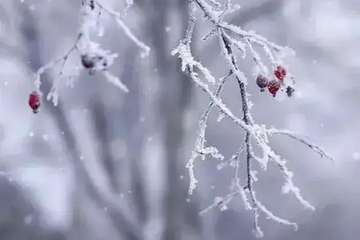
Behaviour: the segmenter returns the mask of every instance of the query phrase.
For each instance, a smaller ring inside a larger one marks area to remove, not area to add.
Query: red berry
[[[267,87],[269,92],[270,92],[275,98],[276,94],[280,88],[280,82],[277,80],[271,80],[268,85]]]
[[[256,78],[256,82],[258,86],[259,87],[261,92],[265,91],[264,90],[268,85],[269,81],[265,76],[261,75],[260,75]]]
[[[41,105],[40,102],[40,95],[35,91],[33,92],[29,95],[29,98],[28,103],[31,108],[32,108],[33,112],[34,113],[38,113],[40,105]]]
[[[84,68],[90,69],[94,67],[94,61],[87,55],[82,55],[81,58],[81,62]]]
[[[274,71],[274,75],[280,80],[284,80],[285,77],[287,73],[285,69],[286,68],[284,68],[281,66],[277,66],[277,67]]]

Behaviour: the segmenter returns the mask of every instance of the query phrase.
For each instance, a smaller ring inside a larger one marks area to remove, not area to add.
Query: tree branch
[[[263,213],[269,219],[271,219],[281,224],[293,226],[296,230],[298,226],[294,223],[276,216],[263,205],[257,198],[254,189],[253,182],[256,180],[252,168],[252,160],[258,161],[265,171],[269,161],[273,162],[281,171],[285,179],[285,184],[282,192],[287,193],[291,192],[300,203],[305,207],[311,209],[315,208],[303,199],[298,188],[294,184],[292,180],[293,173],[289,171],[284,160],[272,150],[269,144],[268,136],[275,134],[285,134],[297,140],[311,148],[322,156],[330,158],[325,152],[315,145],[308,142],[287,131],[281,131],[273,128],[268,130],[266,126],[256,124],[251,115],[251,108],[252,104],[249,99],[249,94],[246,87],[248,83],[248,80],[243,72],[238,67],[236,58],[232,49],[233,46],[240,48],[245,55],[247,46],[254,60],[255,65],[263,72],[267,73],[267,67],[262,62],[257,52],[253,49],[252,45],[259,45],[264,51],[274,67],[278,66],[278,62],[282,61],[284,53],[293,54],[293,51],[287,47],[282,47],[253,32],[243,30],[239,27],[223,21],[224,16],[229,12],[233,12],[231,9],[231,0],[227,1],[224,6],[214,0],[190,0],[191,7],[188,28],[185,38],[181,41],[179,45],[172,53],[173,55],[178,54],[182,61],[182,70],[192,79],[194,83],[208,95],[210,99],[210,103],[200,120],[199,125],[199,129],[197,138],[192,156],[187,165],[189,170],[190,180],[189,193],[192,193],[196,186],[197,181],[194,172],[194,162],[197,157],[201,157],[203,159],[207,156],[223,159],[219,151],[214,147],[205,147],[205,134],[207,119],[213,106],[217,107],[219,111],[245,131],[245,139],[243,143],[236,154],[222,166],[229,165],[236,160],[235,165],[235,176],[234,180],[237,190],[224,198],[216,199],[214,204],[207,208],[202,213],[207,211],[215,206],[225,206],[234,196],[241,195],[245,208],[253,210],[254,226],[253,233],[258,237],[262,237],[263,233],[260,228],[258,222],[259,213]],[[212,29],[209,35],[213,35],[217,36],[222,54],[231,72],[235,77],[238,83],[242,102],[242,106],[243,118],[241,119],[235,116],[229,108],[225,105],[220,97],[220,93],[226,81],[220,81],[220,85],[215,92],[212,92],[207,84],[201,81],[200,77],[196,70],[202,74],[208,82],[212,84],[216,82],[210,71],[192,56],[190,44],[196,19],[194,13],[198,7],[204,13],[205,17],[212,25]],[[246,177],[247,183],[244,188],[240,183],[239,169],[240,167],[240,155],[245,150],[245,155],[247,170]],[[260,149],[262,157],[256,156],[252,149],[251,141],[253,140]],[[247,193],[250,195],[251,205],[247,201]],[[214,11],[214,3],[217,7]],[[293,79],[292,74],[288,74]]]
[[[110,196],[96,187],[90,175],[79,158],[80,155],[77,147],[76,138],[73,133],[64,112],[61,107],[52,108],[50,102],[45,102],[45,106],[54,118],[55,123],[58,129],[63,132],[63,141],[70,155],[70,158],[73,165],[77,181],[80,185],[84,186],[88,193],[93,199],[99,208],[108,208],[107,212],[120,234],[124,234],[128,239],[135,240],[142,240],[141,232],[130,219],[129,216],[125,216],[123,208]],[[33,70],[38,68],[43,63],[40,57],[40,47],[38,37],[38,33],[33,18],[26,7],[22,9],[22,15],[24,19],[21,29],[25,42],[30,45],[25,49],[28,49],[27,58],[30,63],[30,68]],[[50,76],[44,75],[43,89],[51,89]]]

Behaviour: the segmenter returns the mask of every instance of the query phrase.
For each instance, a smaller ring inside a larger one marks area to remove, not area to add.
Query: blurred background
[[[72,85],[65,79],[61,81],[59,106],[54,107],[51,102],[44,101],[40,114],[34,115],[27,104],[29,93],[34,90],[33,75],[38,68],[68,50],[76,40],[81,1],[65,0],[1,0],[0,8],[0,240],[101,240],[105,239],[144,240],[216,240],[253,239],[251,212],[245,211],[240,198],[235,198],[223,212],[216,208],[201,217],[198,213],[212,203],[215,197],[228,194],[234,169],[216,170],[218,160],[210,159],[196,162],[196,172],[199,183],[194,195],[188,196],[189,177],[185,167],[195,142],[198,120],[210,100],[180,70],[180,61],[169,53],[177,46],[185,31],[188,17],[187,0],[135,0],[135,5],[129,10],[125,22],[141,40],[151,47],[150,57],[141,58],[139,49],[124,34],[111,17],[103,13],[100,19],[105,28],[104,36],[96,40],[105,48],[120,55],[111,69],[129,88],[127,95],[97,75],[91,76],[83,71]],[[271,167],[265,172],[258,169],[259,180],[255,186],[258,197],[276,215],[299,223],[299,231],[267,220],[261,216],[260,221],[266,240],[284,239],[299,240],[356,240],[360,234],[359,221],[360,181],[358,174],[360,167],[360,116],[359,103],[360,83],[357,78],[360,74],[360,17],[358,0],[313,1],[309,0],[232,0],[243,8],[225,19],[248,30],[253,30],[274,42],[292,47],[297,53],[296,57],[287,58],[286,64],[297,80],[297,95],[279,103],[266,92],[260,93],[251,76],[252,59],[239,60],[242,69],[248,77],[255,120],[260,123],[292,130],[305,135],[326,149],[337,161],[336,166],[322,159],[305,146],[283,137],[273,138],[273,149],[289,160],[289,166],[295,174],[294,181],[302,191],[303,196],[317,208],[314,212],[307,211],[289,195],[281,195],[283,179],[278,169]],[[243,131],[226,119],[218,123],[216,109],[211,116],[206,140],[228,157],[235,153],[243,138]],[[227,72],[215,38],[204,43],[200,38],[210,30],[210,24],[198,18],[192,52],[218,78]],[[241,100],[234,78],[223,92],[223,98],[235,114],[241,115]],[[58,71],[48,71],[42,77],[41,89],[47,94]],[[73,54],[66,64],[65,71],[70,74],[79,63],[78,55]],[[103,0],[107,5],[121,10],[125,2],[113,0]]]

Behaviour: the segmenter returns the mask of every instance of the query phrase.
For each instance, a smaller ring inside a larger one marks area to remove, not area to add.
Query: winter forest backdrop
[[[96,74],[92,75],[82,72],[71,88],[62,80],[59,90],[59,105],[55,108],[50,101],[43,101],[40,113],[33,114],[27,103],[29,94],[34,90],[34,74],[38,68],[69,50],[76,40],[79,23],[80,0],[0,0],[0,168],[0,240],[85,240],[120,239],[179,240],[254,239],[251,212],[244,209],[240,196],[236,198],[222,211],[216,207],[200,217],[199,212],[213,203],[216,197],[228,194],[234,169],[217,170],[218,160],[210,158],[196,162],[195,170],[199,183],[193,195],[188,195],[189,177],[185,165],[191,156],[200,117],[210,100],[181,70],[181,61],[170,53],[184,36],[188,21],[188,0],[135,0],[124,21],[137,37],[151,48],[150,56],[141,58],[141,51],[124,33],[109,15],[103,14],[99,18],[104,27],[104,36],[95,40],[104,47],[119,55],[110,70],[126,84],[130,92],[124,93]],[[252,61],[242,61],[240,67],[249,79],[249,89],[254,106],[252,112],[257,122],[288,129],[307,136],[328,151],[337,160],[335,165],[313,153],[308,147],[283,136],[274,137],[272,148],[289,160],[288,166],[294,173],[294,181],[306,199],[316,207],[316,211],[307,211],[290,195],[281,194],[284,179],[272,165],[265,172],[258,168],[257,197],[276,215],[298,223],[299,230],[270,221],[261,216],[259,220],[266,240],[284,239],[299,240],[356,240],[360,234],[359,220],[360,182],[358,175],[360,168],[359,102],[360,84],[357,79],[360,73],[360,17],[358,0],[259,0],[255,1],[233,0],[233,4],[241,4],[241,9],[227,17],[226,21],[240,26],[245,30],[253,30],[275,43],[293,48],[297,54],[285,60],[297,80],[297,92],[294,97],[279,102],[266,93],[261,93],[252,80]],[[227,73],[216,38],[204,42],[200,39],[211,29],[209,23],[198,18],[192,45],[193,54],[218,78]],[[210,117],[207,140],[228,158],[235,152],[244,134],[225,118],[218,124],[215,110]],[[224,89],[223,98],[236,114],[241,114],[241,99],[236,85],[231,83]],[[57,72],[49,70],[42,77],[42,87],[47,93]],[[68,60],[64,71],[69,71],[80,63],[75,53]],[[113,9],[122,9],[125,1],[101,0]],[[94,190],[84,172],[89,174],[91,182],[104,192],[102,197]],[[115,207],[105,205],[109,193],[116,199]]]

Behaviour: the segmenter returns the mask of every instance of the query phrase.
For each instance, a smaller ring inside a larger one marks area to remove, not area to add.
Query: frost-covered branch
[[[55,106],[58,104],[58,90],[60,79],[65,78],[64,70],[65,64],[72,53],[76,50],[79,55],[80,66],[75,67],[73,73],[66,76],[70,82],[68,85],[72,85],[74,78],[78,75],[80,70],[88,70],[89,74],[102,73],[105,78],[111,83],[125,92],[129,91],[127,87],[115,76],[109,72],[109,68],[112,66],[117,55],[105,50],[97,43],[92,40],[92,34],[96,31],[100,37],[103,33],[103,27],[99,25],[99,17],[101,13],[105,12],[114,18],[119,27],[129,39],[133,41],[142,51],[141,56],[144,57],[149,54],[150,48],[136,37],[123,21],[129,7],[133,4],[133,0],[127,0],[125,8],[122,12],[118,12],[106,6],[99,0],[82,0],[81,10],[82,20],[78,33],[77,38],[73,45],[64,55],[53,60],[41,67],[35,74],[35,82],[36,92],[41,96],[42,94],[40,90],[41,80],[41,75],[46,71],[55,67],[61,63],[60,72],[56,78],[50,91],[47,95],[47,100],[52,100]]]
[[[255,77],[255,82],[263,93],[267,89],[275,98],[285,94],[290,98],[295,90],[295,82],[294,78],[283,65],[283,58],[287,55],[295,53],[289,47],[282,47],[251,31],[246,31],[237,26],[229,24],[223,20],[224,16],[235,11],[239,7],[233,7],[230,0],[223,5],[215,0],[189,0],[189,22],[185,37],[171,54],[179,56],[182,61],[181,68],[194,82],[198,87],[208,95],[210,102],[200,119],[198,133],[193,152],[187,166],[190,177],[189,194],[193,192],[198,181],[195,177],[194,166],[195,160],[199,157],[204,160],[208,156],[222,161],[224,157],[218,149],[206,143],[207,120],[215,106],[222,116],[226,117],[245,131],[245,138],[236,153],[230,159],[219,164],[218,170],[228,166],[235,166],[235,175],[233,181],[234,191],[223,198],[217,198],[214,203],[200,213],[204,213],[217,206],[223,209],[236,196],[240,195],[246,209],[252,210],[254,222],[254,235],[261,238],[263,234],[259,226],[259,213],[281,224],[293,226],[297,230],[297,224],[276,216],[259,201],[255,193],[254,184],[257,180],[253,166],[254,161],[259,163],[263,170],[266,170],[269,162],[274,163],[280,170],[285,180],[283,193],[292,193],[297,200],[306,208],[314,210],[313,206],[303,198],[299,190],[292,181],[293,173],[287,168],[286,161],[271,148],[268,137],[275,134],[286,135],[308,146],[323,157],[333,160],[325,151],[288,130],[269,129],[264,125],[256,124],[251,113],[252,103],[249,98],[247,87],[249,83],[248,79],[238,66],[235,50],[240,50],[244,59],[249,53],[254,61],[253,73]],[[190,46],[196,21],[196,13],[198,9],[212,25],[212,30],[203,38],[204,42],[211,37],[217,37],[221,51],[228,68],[228,74],[223,78],[217,81],[209,69],[204,66],[192,55]],[[241,109],[243,114],[242,118],[236,116],[223,102],[221,98],[221,92],[227,82],[233,77],[237,81],[242,102]],[[259,53],[254,50],[254,45],[259,46],[271,62],[272,73],[270,74],[267,66],[263,63]],[[241,162],[244,157],[246,166],[246,184],[242,183],[240,174]],[[208,83],[217,85],[216,91],[212,91]],[[252,147],[253,142],[259,150],[255,153]],[[202,81],[204,77],[207,82]]]
[[[332,157],[319,146],[307,140],[303,137],[302,137],[298,134],[295,133],[288,130],[283,130],[272,128],[268,130],[268,134],[271,135],[285,135],[297,141],[302,143],[310,148],[315,152],[319,154],[321,157],[326,158],[330,160],[334,163],[335,161],[336,160]]]

